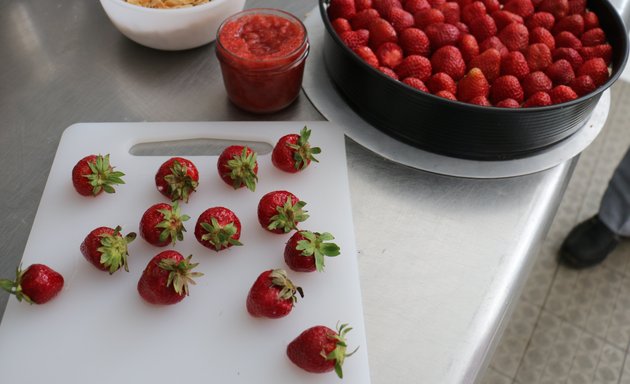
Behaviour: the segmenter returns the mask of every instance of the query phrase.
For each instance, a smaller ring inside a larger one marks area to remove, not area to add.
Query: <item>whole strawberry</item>
[[[195,226],[195,237],[205,247],[219,251],[235,245],[239,246],[243,244],[239,242],[241,231],[241,225],[240,221],[234,212],[224,207],[213,207],[204,211],[199,217]]]
[[[306,220],[310,216],[302,208],[307,204],[300,200],[293,194],[287,191],[282,190],[270,192],[264,195],[259,202],[257,212],[259,222],[263,228],[274,233],[287,233],[297,228],[297,224]]]
[[[275,146],[272,152],[272,163],[279,169],[291,173],[295,173],[303,170],[310,165],[311,161],[319,162],[313,155],[321,153],[320,147],[311,147],[309,141],[311,131],[305,126],[300,132],[300,134],[289,134],[281,137]]]
[[[182,222],[189,220],[190,216],[181,214],[178,202],[172,204],[162,203],[156,204],[148,208],[142,216],[139,227],[141,237],[154,246],[162,247],[170,244],[175,245],[177,241],[183,241],[183,234],[186,230]]]
[[[121,227],[118,226],[114,229],[107,227],[99,227],[91,231],[86,237],[80,246],[80,250],[84,257],[97,268],[104,271],[108,271],[111,275],[122,267],[128,272],[128,265],[127,261],[128,255],[128,244],[135,239],[136,234],[132,232],[123,237],[121,233]]]
[[[184,299],[189,293],[188,284],[195,284],[193,278],[203,276],[201,272],[191,272],[199,263],[191,263],[192,254],[185,259],[180,253],[173,250],[168,250],[158,254],[152,258],[143,272],[138,282],[137,288],[141,297],[151,304],[159,304],[161,305],[174,304]]]
[[[311,272],[316,270],[322,272],[324,268],[324,257],[328,256],[332,257],[340,255],[340,249],[338,245],[329,241],[335,238],[328,232],[321,233],[306,231],[296,231],[286,244],[284,252],[284,259],[289,268],[295,271],[304,272]]]
[[[104,156],[100,155],[89,155],[78,161],[72,171],[72,179],[74,187],[78,193],[84,196],[96,196],[104,191],[107,193],[115,193],[113,185],[126,183],[120,178],[125,174],[122,172],[113,170],[113,168],[110,164],[109,154]]]
[[[64,284],[64,280],[63,276],[46,265],[40,264],[32,264],[26,270],[22,270],[19,266],[16,270],[16,280],[0,279],[0,287],[11,294],[14,294],[20,303],[23,299],[31,304],[43,304],[54,298],[61,290]]]
[[[188,202],[191,193],[195,191],[198,185],[199,176],[196,166],[189,160],[179,157],[172,157],[161,165],[156,174],[155,179],[156,186],[159,192],[173,201],[180,200]]]
[[[217,164],[218,173],[223,181],[235,189],[241,188],[245,186],[251,191],[255,191],[256,185],[258,179],[257,174],[258,170],[257,153],[245,146],[234,145],[226,148],[221,154],[218,159]]]
[[[280,318],[289,314],[297,301],[296,292],[303,298],[303,292],[301,288],[294,285],[287,275],[285,270],[280,269],[268,270],[260,274],[250,289],[246,301],[246,307],[249,313],[255,317]]]
[[[348,324],[341,324],[336,331],[322,325],[314,326],[304,331],[287,345],[287,355],[291,361],[299,367],[309,372],[316,373],[324,373],[334,370],[341,379],[343,377],[342,366],[346,357],[351,356],[356,350],[349,354],[346,353],[347,347],[345,336],[352,328],[348,327]]]

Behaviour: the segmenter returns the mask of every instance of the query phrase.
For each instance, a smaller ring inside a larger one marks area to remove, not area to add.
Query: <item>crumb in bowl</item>
[[[150,8],[170,9],[171,8],[182,8],[195,6],[201,4],[207,3],[211,0],[126,0],[128,3],[139,6]]]

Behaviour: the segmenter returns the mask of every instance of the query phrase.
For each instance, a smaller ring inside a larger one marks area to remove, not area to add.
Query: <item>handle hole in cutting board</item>
[[[249,147],[260,155],[264,155],[270,153],[273,149],[272,145],[264,142],[250,141],[245,141],[200,138],[198,139],[191,139],[140,143],[135,145],[130,148],[129,153],[135,156],[219,156],[226,147],[233,145],[245,145]]]

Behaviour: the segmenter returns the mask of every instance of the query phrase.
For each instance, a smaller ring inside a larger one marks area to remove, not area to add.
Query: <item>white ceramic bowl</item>
[[[244,8],[245,0],[212,0],[206,3],[192,7],[173,9],[156,9],[143,7],[130,4],[123,0],[100,0],[102,6],[110,19],[120,32],[132,40],[144,46],[162,50],[181,50],[195,48],[209,43],[215,40],[218,27],[224,19]]]

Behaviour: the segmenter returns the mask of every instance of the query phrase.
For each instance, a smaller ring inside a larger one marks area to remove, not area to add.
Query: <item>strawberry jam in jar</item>
[[[309,44],[305,27],[296,17],[284,11],[260,8],[248,10],[235,14],[224,21],[219,28],[217,34],[216,54],[221,66],[224,83],[228,96],[233,103],[244,110],[256,113],[268,113],[280,110],[291,104],[298,96],[301,86],[305,62],[309,51]]]

